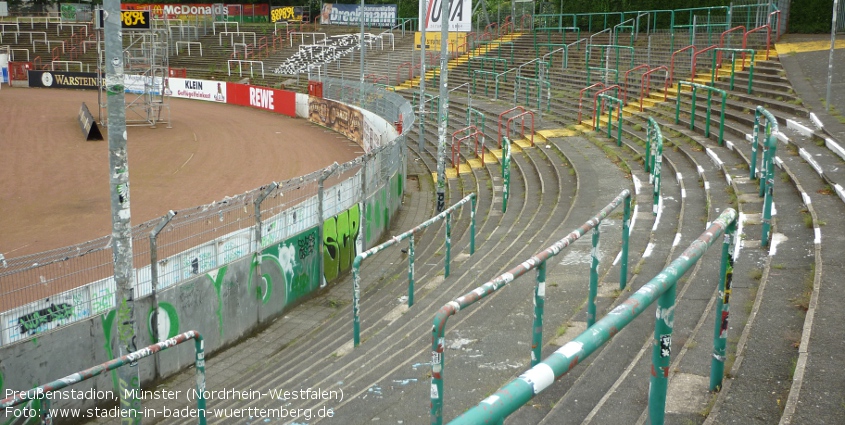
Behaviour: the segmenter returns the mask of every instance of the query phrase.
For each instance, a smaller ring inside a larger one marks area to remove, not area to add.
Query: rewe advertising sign
[[[449,24],[448,31],[467,32],[471,32],[472,0],[450,0]],[[419,22],[426,22],[426,31],[441,31],[442,0],[420,0]]]

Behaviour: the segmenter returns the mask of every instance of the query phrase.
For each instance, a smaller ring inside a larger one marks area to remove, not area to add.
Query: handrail
[[[720,36],[719,47],[724,48],[725,46],[724,39],[726,35],[734,31],[741,29],[744,36],[746,29],[746,26],[737,26],[723,32]],[[721,67],[722,59],[721,53],[718,53],[717,65]],[[744,37],[743,38],[742,49],[746,48]]]
[[[482,165],[484,160],[484,134],[473,125],[469,125],[452,133],[452,147],[451,152],[452,156],[451,160],[457,174],[460,174],[460,160],[458,157],[460,153],[460,149],[463,141],[470,138],[474,138],[475,143],[474,152],[477,158],[481,159]],[[482,138],[481,149],[481,153],[479,156],[478,149],[479,145],[478,138],[479,134]],[[458,135],[465,132],[469,133],[460,137]]]
[[[588,47],[594,44],[593,41],[593,37],[597,36],[605,32],[607,32],[611,31],[611,28],[607,28],[599,32],[592,34],[589,38],[589,40]]]
[[[624,204],[623,233],[623,276],[627,275],[627,238],[631,199],[630,190],[625,189],[595,215],[562,239],[513,268],[473,290],[441,307],[433,319],[431,375],[431,425],[441,425],[444,395],[443,387],[446,325],[449,318],[512,282],[532,270],[537,270],[536,286],[534,295],[535,303],[534,325],[532,327],[532,366],[539,362],[542,345],[542,321],[545,297],[546,262],[591,230],[598,233],[601,222],[617,207]],[[474,421],[473,423],[503,423],[501,422],[492,422]],[[553,381],[553,376],[549,383]]]
[[[526,108],[520,105],[511,108],[503,112],[498,115],[498,135],[497,139],[498,147],[501,148],[502,146],[502,120],[504,116],[514,111],[518,110],[522,113],[526,112]]]
[[[623,104],[627,104],[628,81],[629,73],[638,70],[645,68],[646,70],[650,69],[648,64],[643,64],[629,69],[625,72],[623,82],[624,86],[623,95]]]
[[[506,124],[506,136],[508,139],[512,139],[510,135],[510,126],[512,122],[518,118],[522,118],[521,125],[522,123],[521,133],[520,133],[523,138],[525,137],[525,116],[530,114],[531,120],[531,146],[534,147],[534,118],[535,120],[534,111],[527,110],[519,114],[509,118]]]
[[[749,69],[749,75],[747,93],[752,94],[752,88],[756,51],[753,49],[742,49],[716,48],[717,51],[720,56],[723,51],[731,52],[731,61],[730,88],[732,91],[734,88],[736,68],[736,53],[742,53],[744,57],[746,52],[751,54],[751,61]],[[711,73],[711,84],[716,82],[715,81],[718,71],[716,64],[716,59],[714,56]],[[742,61],[740,70],[744,69],[744,60]]]
[[[673,52],[670,61],[669,80],[669,84],[674,86],[674,72],[675,56],[678,54],[687,50],[692,50],[694,55],[697,49],[695,45],[690,45]]]
[[[598,105],[598,96],[612,89],[616,89],[617,97],[620,89],[622,88],[617,84],[609,86],[600,90],[594,94],[594,105],[593,109],[594,113],[593,120],[593,125],[594,129],[597,129],[597,125],[596,120],[600,117],[595,113]]]
[[[193,339],[195,343],[196,395],[197,409],[195,413],[199,420],[200,425],[206,425],[206,415],[204,345],[203,338],[199,332],[192,330],[168,339],[98,365],[50,382],[27,391],[20,391],[0,401],[0,409],[7,409],[31,400],[43,399],[46,404],[44,411],[49,412],[49,403],[51,398],[44,395],[92,378],[126,365],[132,365],[139,360]],[[132,417],[140,417],[141,413],[130,405],[126,413]],[[44,423],[51,423],[51,418],[48,413]],[[132,388],[126,388],[124,392],[132,392]],[[120,394],[121,401],[125,398],[126,394]]]
[[[585,92],[592,88],[599,86],[603,89],[605,87],[604,83],[598,82],[600,83],[595,83],[584,88],[579,91],[579,110],[577,123],[581,124],[582,110],[582,101],[584,92]]]
[[[420,232],[434,223],[446,219],[445,243],[446,247],[445,262],[445,276],[448,277],[449,271],[451,248],[451,213],[466,203],[471,201],[470,221],[470,255],[474,254],[475,248],[475,226],[476,204],[477,194],[471,193],[448,208],[413,228],[357,255],[352,264],[353,290],[353,343],[356,348],[360,343],[360,286],[361,282],[360,269],[362,262],[366,259],[403,240],[408,239],[409,246],[408,250],[409,268],[408,276],[409,280],[408,305],[410,308],[413,304],[414,292],[414,237],[416,233]]]
[[[768,18],[768,25],[772,25],[771,19],[772,15],[777,15],[776,21],[777,27],[774,31],[775,31],[775,41],[779,41],[781,29],[781,21],[782,15],[780,10],[776,10],[774,11],[769,13]]]
[[[634,18],[630,18],[632,19],[625,20],[614,26],[613,27],[613,43],[616,44],[618,43],[618,39],[619,33],[618,35],[617,29],[620,27],[630,27],[625,25],[623,25],[627,22],[631,22],[631,26],[633,29],[634,20]],[[633,37],[633,30],[632,31],[632,39]]]
[[[755,121],[752,134],[752,159],[750,169],[752,179],[756,178],[757,149],[758,139],[761,133],[759,129],[761,122],[761,116],[765,121],[765,143],[763,147],[763,154],[759,184],[760,196],[764,196],[764,204],[762,222],[761,246],[768,246],[771,226],[774,180],[774,160],[776,153],[779,128],[776,118],[762,106],[758,106],[755,110]]]
[[[769,54],[771,42],[771,26],[768,24],[755,28],[745,33],[743,37],[743,47],[747,47],[747,39],[750,34],[760,31],[765,28],[767,30],[766,47],[766,60],[770,59],[769,58]]]
[[[676,285],[683,275],[693,267],[719,238],[724,235],[718,290],[720,294],[727,294],[731,285],[733,260],[729,252],[732,241],[736,241],[737,212],[728,207],[689,247],[658,274],[607,315],[542,361],[449,423],[450,425],[499,424],[504,422],[504,418],[513,413],[581,363],[657,301],[657,319],[655,323],[655,339],[649,395],[649,415],[654,423],[663,423],[670,362],[671,342],[675,310],[675,299]],[[711,368],[711,383],[724,365],[724,356],[716,358],[718,352],[723,352],[723,343],[727,336],[728,296],[719,297],[716,312],[717,328],[726,331],[714,339],[714,357]],[[444,305],[435,320],[448,313],[448,308],[463,307],[459,304],[455,306]]]
[[[694,80],[696,77],[696,66],[697,58],[700,54],[717,49],[719,47],[716,45],[712,45],[697,51],[693,54],[692,58],[691,73],[690,80]],[[715,56],[715,52],[711,53]]]
[[[692,92],[691,107],[690,130],[694,130],[696,102],[696,93],[697,89],[702,89],[707,91],[707,101],[706,122],[704,127],[705,137],[710,137],[710,132],[712,95],[714,92],[721,95],[721,107],[718,144],[722,147],[724,139],[724,130],[725,108],[727,93],[723,90],[713,87],[693,82],[683,81],[679,81],[678,84],[676,104],[675,124],[679,124],[681,95],[681,86],[686,85],[691,86]]]
[[[614,103],[618,105],[617,116],[617,146],[622,146],[622,140],[623,111],[624,105],[623,101],[617,97],[604,94],[600,94],[597,98],[601,99],[602,111],[604,108],[604,101],[606,100],[611,103],[608,108],[608,124],[607,137],[612,139],[612,121],[613,107]],[[600,128],[600,124],[601,118],[598,110],[593,110],[597,118],[595,130],[598,131]]]
[[[669,70],[665,65],[661,65],[650,70],[643,74],[641,81],[641,86],[639,102],[640,108],[640,112],[644,111],[643,110],[643,101],[644,97],[650,95],[650,82],[651,74],[662,69],[665,73],[664,80],[664,102],[668,99],[669,75]]]
[[[566,46],[567,50],[564,64],[564,68],[568,68],[568,48],[583,42],[585,43],[585,46],[587,46],[587,38],[582,38]]]

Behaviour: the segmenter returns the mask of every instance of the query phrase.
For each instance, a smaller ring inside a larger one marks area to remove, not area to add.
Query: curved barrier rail
[[[612,124],[614,105],[617,105],[617,146],[622,146],[622,136],[623,114],[624,103],[621,99],[605,94],[599,94],[597,97],[599,101],[598,109],[593,112],[596,117],[596,125],[595,130],[599,132],[601,120],[600,111],[604,111],[605,103],[606,101],[608,104],[608,120],[607,137],[612,139]]]
[[[774,162],[777,146],[777,136],[779,129],[777,121],[773,115],[762,106],[758,106],[755,111],[755,120],[752,135],[752,155],[750,167],[750,179],[759,179],[759,196],[764,196],[764,203],[762,225],[761,246],[765,247],[769,245],[772,211],[774,179]],[[757,172],[757,158],[758,144],[763,145],[763,156],[759,176]],[[760,127],[764,123],[765,143],[759,143]]]
[[[643,74],[641,78],[641,85],[639,99],[640,112],[643,112],[643,101],[645,97],[650,96],[651,84],[651,74],[660,71],[664,71],[664,76],[663,101],[665,102],[668,96],[669,80],[669,70],[664,64],[651,69]]]
[[[469,201],[471,203],[470,248],[470,255],[474,254],[475,248],[475,217],[477,197],[475,193],[471,193],[442,212],[412,229],[394,237],[379,245],[357,255],[353,262],[352,268],[353,284],[353,341],[356,348],[360,343],[360,267],[362,262],[366,259],[405,239],[409,241],[408,251],[409,267],[408,275],[409,279],[408,298],[408,307],[413,306],[414,296],[414,239],[415,235],[431,225],[441,220],[446,220],[444,272],[445,277],[449,277],[450,267],[451,245],[451,214]]]
[[[31,400],[42,400],[43,405],[41,421],[46,424],[52,423],[49,405],[51,399],[47,394],[95,377],[109,371],[128,365],[132,366],[139,360],[193,339],[195,343],[196,395],[198,424],[206,425],[206,402],[204,394],[206,390],[205,381],[204,346],[203,338],[199,332],[192,330],[112,360],[67,376],[27,391],[16,392],[13,396],[0,400],[0,407],[9,414],[13,407],[26,403]],[[128,418],[140,418],[142,413],[137,410],[140,406],[140,400],[136,400],[138,404],[122,411],[121,414],[126,413]],[[120,397],[124,402],[124,395],[120,393]],[[123,391],[132,391],[132,389],[126,389]]]
[[[731,244],[735,239],[737,214],[732,208],[727,208],[683,253],[624,302],[609,312],[606,316],[542,361],[448,424],[453,425],[486,424],[502,424],[505,417],[513,413],[583,361],[641,314],[654,302],[658,303],[654,335],[653,362],[649,393],[649,415],[651,424],[663,424],[670,362],[671,342],[675,311],[675,295],[677,282],[706,252],[708,248],[724,234],[719,283],[719,300],[717,304],[713,359],[711,367],[711,389],[721,387],[725,356],[724,350],[727,333],[730,289],[733,263],[730,258]]]
[[[543,319],[545,296],[546,262],[591,230],[595,231],[593,239],[595,253],[599,225],[615,208],[624,203],[625,215],[623,223],[622,265],[620,275],[620,286],[624,288],[627,276],[627,255],[631,193],[625,188],[613,201],[582,225],[574,230],[567,236],[514,268],[440,308],[433,320],[432,341],[431,424],[436,425],[442,424],[442,411],[444,399],[444,357],[446,324],[449,317],[455,315],[461,310],[483,299],[532,270],[537,270],[534,297],[534,320],[532,328],[532,365],[537,365],[541,356]],[[591,278],[591,294],[596,292]],[[594,255],[593,268],[598,266]],[[488,423],[478,420],[470,423]]]

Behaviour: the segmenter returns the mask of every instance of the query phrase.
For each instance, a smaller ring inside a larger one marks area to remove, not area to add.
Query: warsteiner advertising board
[[[73,72],[55,71],[34,71],[30,70],[28,73],[29,87],[50,88],[90,89],[94,90],[98,90],[98,81],[96,73]]]

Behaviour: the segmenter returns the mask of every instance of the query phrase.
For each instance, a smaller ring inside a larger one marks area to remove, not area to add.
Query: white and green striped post
[[[600,261],[599,256],[600,229],[600,225],[593,228],[592,242],[591,261],[588,304],[587,309],[587,326],[591,326],[595,323],[597,307],[596,305],[596,301],[598,289],[598,269]]]
[[[662,160],[663,142],[662,133],[656,121],[651,117],[649,117],[647,127],[647,150],[646,169],[649,173],[649,181],[653,186],[653,215],[657,215],[659,210],[661,182]]]
[[[448,278],[450,274],[451,245],[451,212],[447,210],[446,214],[445,225],[445,240],[444,277]]]
[[[540,362],[542,354],[542,348],[543,320],[545,299],[546,277],[546,263],[542,262],[537,267],[536,281],[534,299],[534,318],[532,330],[532,341],[531,364],[533,366]]]
[[[657,376],[667,374],[671,347],[671,331],[674,314],[673,304],[675,287],[679,279],[704,255],[707,250],[725,231],[730,224],[736,222],[737,212],[728,207],[681,255],[621,304],[574,339],[558,349],[551,355],[448,424],[452,425],[501,424],[507,416],[513,413],[591,355],[660,298],[658,309],[658,323],[655,335],[659,338],[664,335],[669,336],[658,342],[656,353],[660,360],[653,365]],[[665,406],[666,391],[654,387],[661,384],[652,382],[649,400],[650,405]],[[650,407],[651,424],[662,423],[663,412],[656,412]],[[462,307],[463,303],[459,299],[453,302]],[[435,318],[435,332],[440,323]],[[476,298],[486,295],[476,293]],[[441,314],[449,305],[441,309]],[[661,349],[668,348],[668,352]]]
[[[631,206],[631,197],[626,197],[624,205],[623,219],[622,254],[620,265],[620,290],[624,290],[627,286],[628,253],[629,245],[630,228]]]
[[[720,279],[718,288],[719,298],[717,302],[714,330],[714,345],[711,366],[710,384],[709,389],[713,392],[721,390],[724,373],[729,317],[731,288],[734,260],[731,255],[732,249],[732,240],[735,239],[736,223],[732,222],[728,226],[724,236],[720,268]]]
[[[759,195],[764,197],[764,201],[762,223],[761,246],[766,247],[769,243],[771,226],[773,195],[774,181],[774,159],[776,154],[777,144],[776,134],[779,133],[779,127],[776,119],[771,113],[761,106],[758,106],[756,111],[766,119],[765,138],[760,184],[760,191]]]
[[[664,424],[665,406],[667,396],[668,380],[670,368],[671,343],[674,321],[674,316],[676,292],[676,283],[672,283],[657,299],[656,317],[654,331],[654,343],[652,357],[652,372],[650,380],[648,410],[651,424]]]
[[[415,280],[414,276],[415,270],[414,262],[415,258],[415,233],[412,229],[411,235],[408,239],[408,256],[409,260],[408,275],[409,279],[408,300],[408,305],[409,307],[413,306],[414,298],[414,288]]]

